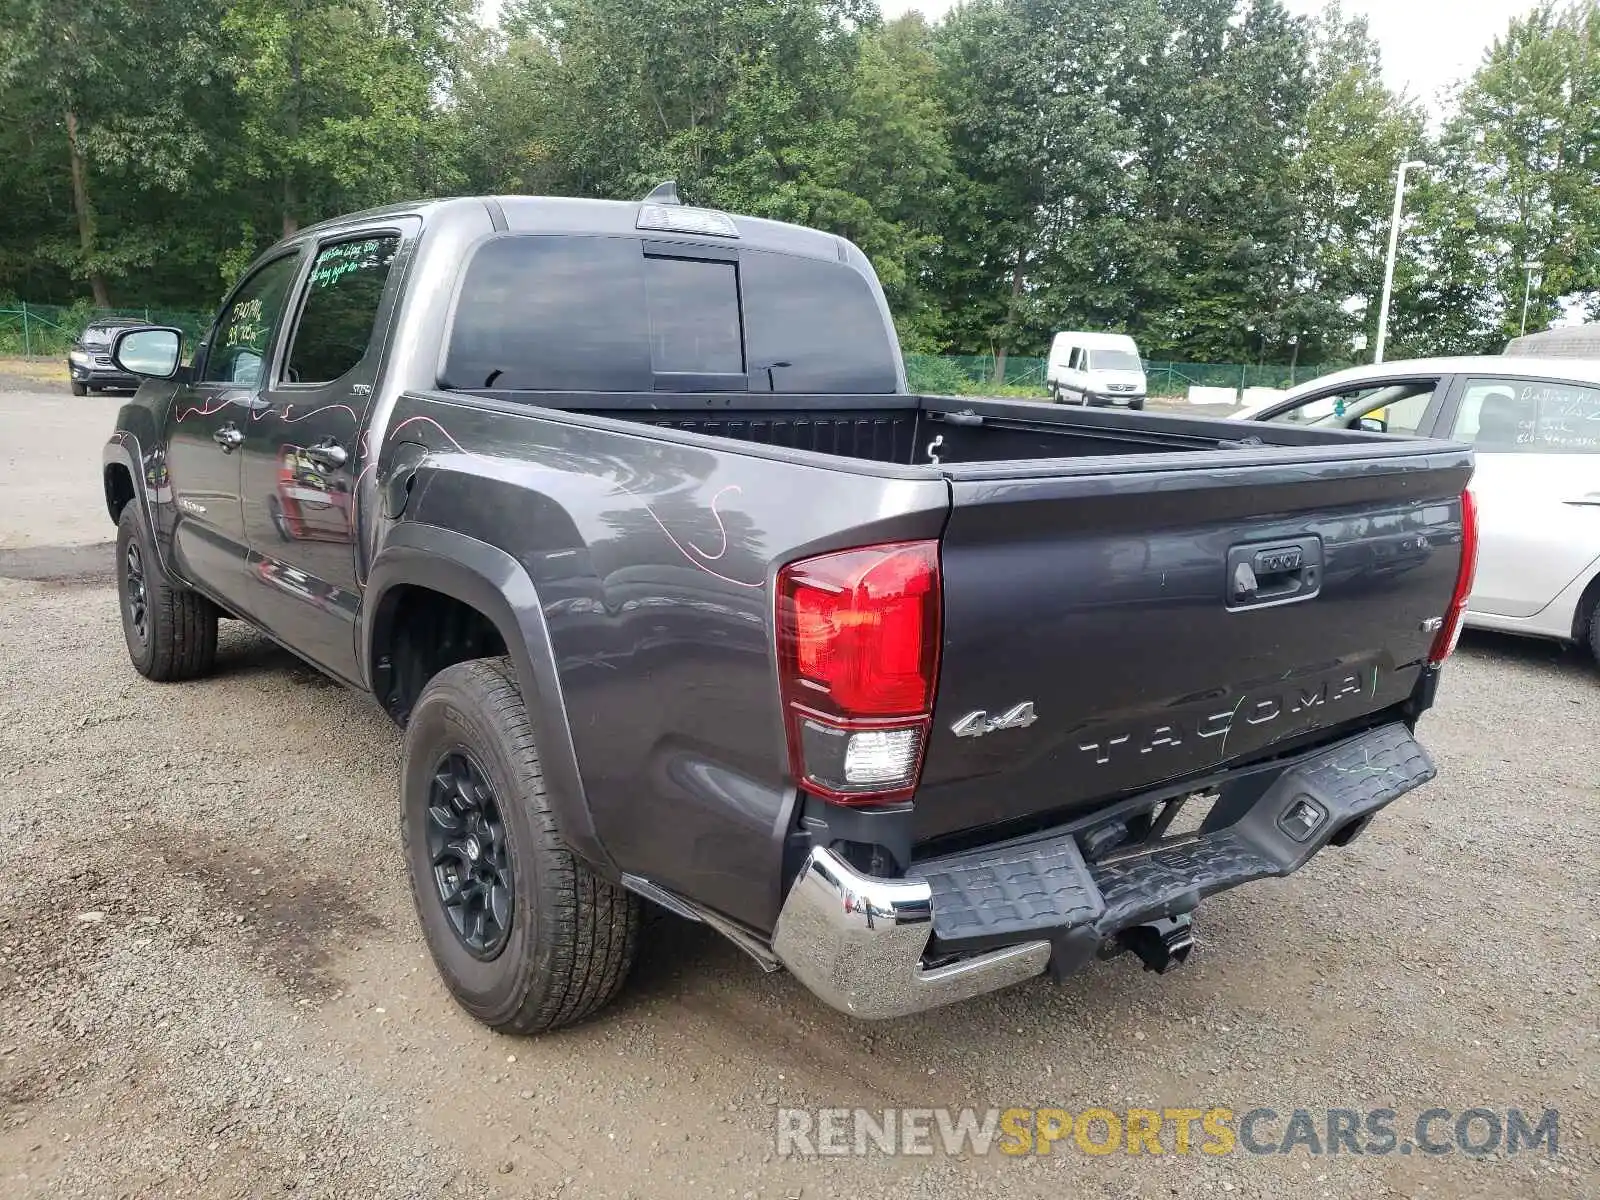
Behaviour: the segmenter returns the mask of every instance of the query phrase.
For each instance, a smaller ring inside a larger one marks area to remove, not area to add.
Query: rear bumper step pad
[[[1403,724],[1395,723],[1347,740],[1290,767],[1232,824],[1195,835],[1115,852],[1102,862],[1086,863],[1074,834],[1047,835],[915,863],[910,873],[931,885],[935,952],[956,954],[990,950],[1010,943],[1047,938],[1055,946],[1050,968],[1059,976],[1078,968],[1117,934],[1135,926],[1192,911],[1202,898],[1263,877],[1289,875],[1330,843],[1403,794],[1436,776],[1434,764]]]

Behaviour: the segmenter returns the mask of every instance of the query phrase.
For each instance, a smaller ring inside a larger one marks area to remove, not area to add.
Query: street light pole
[[[1402,217],[1406,173],[1409,169],[1426,167],[1425,162],[1410,159],[1399,164],[1397,172],[1395,198],[1389,241],[1376,341],[1375,363],[1383,363],[1396,260],[1399,230]]]
[[[1525,262],[1524,267],[1526,274],[1525,294],[1522,312],[1521,326],[1519,336],[1526,334],[1526,330],[1531,296],[1531,284],[1534,272],[1543,265],[1536,262]]]

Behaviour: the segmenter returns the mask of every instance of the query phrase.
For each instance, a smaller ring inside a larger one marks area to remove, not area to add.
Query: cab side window
[[[1386,425],[1386,431],[1392,434],[1416,434],[1420,429],[1435,389],[1430,388],[1411,396],[1390,402],[1380,414]]]
[[[1337,420],[1370,390],[1357,388],[1341,392],[1325,394],[1311,398],[1268,419],[1270,423],[1323,424]]]
[[[260,385],[271,336],[283,312],[290,288],[299,266],[300,256],[298,251],[266,263],[237,290],[214,327],[198,382],[216,382],[252,386]]]
[[[335,382],[353,370],[367,355],[384,292],[400,242],[399,235],[386,234],[323,246],[317,253],[286,359],[284,382],[295,384],[325,384]]]
[[[1437,378],[1397,384],[1354,385],[1346,389],[1309,398],[1301,403],[1268,419],[1271,423],[1290,423],[1356,429],[1364,418],[1380,423],[1384,431],[1393,434],[1416,435],[1420,429],[1439,384]]]

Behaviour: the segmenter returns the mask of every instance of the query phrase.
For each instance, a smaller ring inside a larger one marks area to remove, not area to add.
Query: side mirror
[[[111,358],[117,367],[130,374],[153,379],[170,379],[177,373],[183,333],[175,327],[133,327],[118,333],[114,339]]]
[[[1361,431],[1384,433],[1388,431],[1387,421],[1373,417],[1363,417],[1358,420],[1358,427]]]

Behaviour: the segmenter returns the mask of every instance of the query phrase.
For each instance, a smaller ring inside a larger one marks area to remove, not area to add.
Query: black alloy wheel
[[[150,637],[150,617],[147,590],[142,553],[136,541],[129,541],[125,554],[125,587],[127,615],[130,627],[141,646],[147,645]]]
[[[473,957],[483,961],[494,960],[506,946],[513,924],[515,888],[505,826],[496,795],[484,772],[469,753],[457,748],[443,757],[436,766],[429,792],[426,836],[437,898],[456,937]]]

